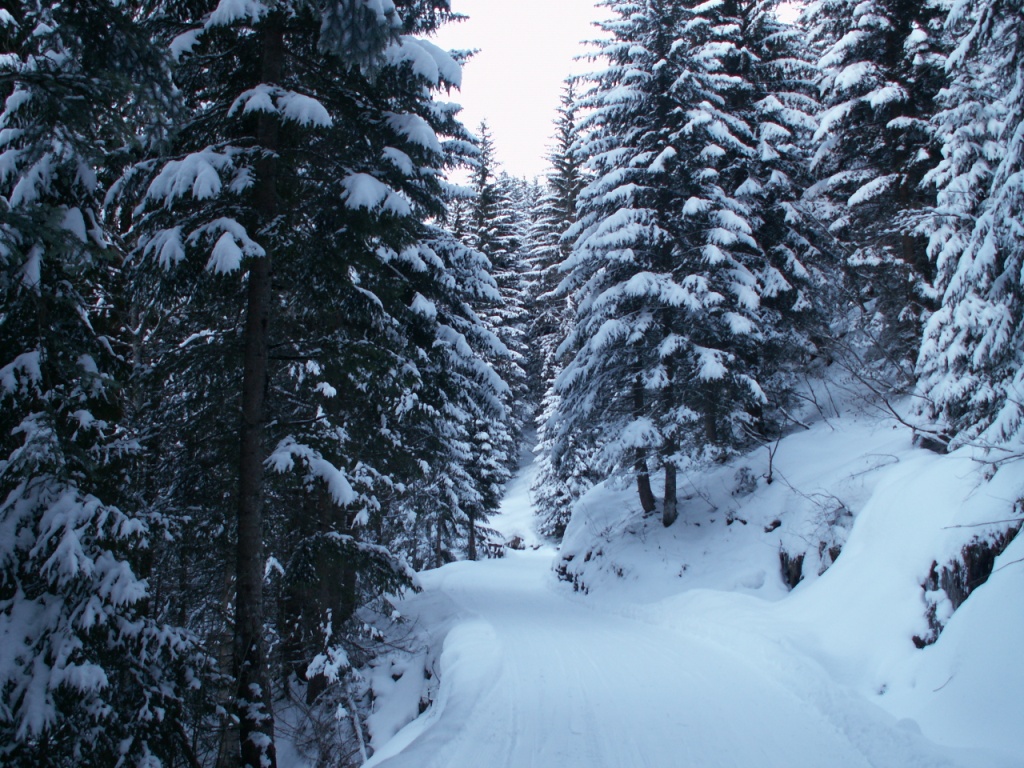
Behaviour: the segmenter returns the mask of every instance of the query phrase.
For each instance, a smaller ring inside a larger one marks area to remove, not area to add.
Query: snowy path
[[[550,553],[536,552],[483,563],[458,563],[428,576],[426,590],[450,597],[462,617],[447,636],[441,660],[442,693],[431,711],[403,731],[370,762],[389,768],[574,768],[685,768],[834,768],[880,766],[900,767],[957,765],[910,730],[901,728],[872,706],[840,690],[830,691],[828,680],[809,681],[804,669],[799,689],[816,682],[814,705],[784,682],[786,658],[765,658],[765,649],[746,641],[739,645],[758,650],[748,659],[706,640],[591,607],[567,596],[551,580]]]
[[[733,768],[925,768],[1000,766],[1000,761],[978,763],[978,754],[959,756],[924,739],[912,724],[901,724],[859,696],[839,686],[816,664],[774,641],[716,623],[713,612],[692,616],[692,632],[661,625],[656,613],[574,595],[551,572],[551,549],[509,554],[504,560],[455,564],[424,575],[425,590],[402,610],[427,624],[443,615],[448,631],[439,663],[440,689],[432,707],[383,747],[367,765],[395,768]],[[511,487],[504,520],[495,521],[500,529],[527,523],[527,477]]]

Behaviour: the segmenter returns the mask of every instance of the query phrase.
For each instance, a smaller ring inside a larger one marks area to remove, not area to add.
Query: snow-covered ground
[[[827,767],[1016,768],[1023,766],[1024,644],[1024,535],[999,558],[993,576],[952,616],[935,644],[918,650],[911,639],[926,632],[924,583],[933,562],[951,558],[976,534],[1000,528],[979,524],[1011,518],[1024,488],[1020,462],[996,471],[965,453],[946,458],[912,447],[908,433],[872,416],[821,422],[782,441],[775,454],[773,484],[766,484],[767,449],[691,480],[679,522],[665,530],[656,517],[642,517],[632,489],[598,488],[582,500],[559,553],[547,545],[480,563],[457,563],[423,575],[424,591],[399,607],[434,643],[434,649],[403,668],[393,696],[383,696],[371,728],[376,753],[367,765],[391,768],[476,766],[711,768]],[[511,486],[496,528],[535,544],[529,495],[530,467]],[[412,667],[427,660],[433,703],[420,718],[396,690],[403,685],[422,692],[422,676]],[[790,593],[780,579],[779,550],[806,554],[803,582]],[[554,576],[553,564],[575,579],[580,592]],[[829,569],[828,548],[842,546],[842,553]]]

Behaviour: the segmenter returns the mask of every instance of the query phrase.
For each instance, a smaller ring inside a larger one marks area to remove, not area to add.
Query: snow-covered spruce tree
[[[821,347],[828,344],[829,326],[834,319],[835,286],[841,282],[841,272],[831,255],[826,255],[833,239],[822,234],[816,208],[802,200],[810,183],[809,158],[819,105],[815,80],[820,75],[803,29],[779,21],[773,0],[752,0],[737,4],[740,50],[731,70],[748,83],[736,92],[731,110],[750,125],[754,139],[753,154],[742,156],[735,163],[736,198],[749,208],[753,237],[762,252],[763,263],[751,262],[760,286],[761,363],[762,388],[772,396],[772,407],[782,406],[794,376],[820,356]],[[777,434],[778,423],[761,434]],[[775,418],[786,422],[790,418],[776,411]],[[762,430],[771,425],[763,421]]]
[[[423,474],[401,498],[402,508],[408,510],[408,525],[394,535],[395,545],[409,552],[417,566],[439,566],[461,557],[476,558],[480,541],[491,537],[484,524],[497,507],[508,469],[502,453],[489,444],[491,431],[499,434],[508,420],[509,387],[495,370],[493,362],[508,359],[510,353],[473,307],[491,306],[501,298],[486,258],[480,252],[464,245],[449,233],[437,230],[426,254],[441,261],[448,271],[448,291],[419,296],[418,311],[436,321],[436,328],[423,348],[420,363],[425,386],[415,395],[426,418],[408,441],[418,447]]]
[[[178,340],[167,348],[219,347],[234,387],[215,403],[200,396],[190,410],[216,418],[216,410],[234,420],[235,449],[208,457],[221,469],[242,460],[229,490],[211,502],[235,507],[234,668],[242,764],[255,765],[274,759],[269,661],[282,664],[275,671],[308,679],[307,696],[344,672],[346,621],[374,589],[391,588],[406,575],[378,544],[386,516],[426,461],[415,435],[431,417],[419,398],[425,358],[442,332],[426,307],[433,295],[460,290],[428,245],[437,235],[422,222],[441,213],[441,169],[447,154],[437,135],[446,132],[465,143],[451,108],[434,102],[430,93],[457,82],[460,68],[447,54],[414,36],[449,16],[444,2],[269,2],[210,3],[199,17],[180,6],[168,5],[169,21],[180,29],[171,46],[181,60],[176,74],[189,113],[176,132],[171,158],[140,166],[124,187],[146,180],[138,225],[141,256],[168,269],[164,287],[184,276],[181,288],[205,279],[216,309],[184,308],[185,321],[164,324],[162,331]],[[265,610],[263,592],[265,554],[283,565],[276,612]],[[279,614],[282,657],[267,660],[263,644],[266,623]],[[193,398],[207,373],[190,367],[171,386]],[[203,471],[190,461],[178,477]]]
[[[836,239],[835,249],[844,261],[855,333],[847,336],[845,347],[855,353],[855,365],[862,370],[878,369],[879,378],[899,387],[911,383],[923,316],[933,306],[932,269],[926,253],[926,239],[915,233],[914,215],[934,203],[933,190],[921,182],[940,157],[930,122],[943,81],[941,24],[943,15],[940,3],[899,0],[816,0],[805,8],[803,21],[814,44],[824,51],[820,59],[823,110],[815,137],[814,173],[818,181],[809,196],[826,203],[829,231]]]
[[[943,160],[929,178],[938,188],[937,204],[922,226],[930,235],[929,250],[937,268],[941,307],[929,319],[918,360],[919,390],[927,399],[925,410],[947,430],[954,446],[979,439],[987,444],[1019,443],[1024,421],[1024,186],[1024,8],[1020,2],[987,0],[978,3],[954,2],[947,24],[955,47],[946,64],[952,83],[939,97],[943,108],[934,121],[943,144]]]
[[[663,520],[667,526],[676,518],[676,472],[681,465],[723,455],[744,445],[769,428],[786,389],[777,374],[802,344],[793,319],[811,305],[801,293],[810,276],[794,248],[777,249],[789,235],[770,231],[766,217],[794,192],[771,192],[771,185],[790,186],[786,173],[800,160],[793,131],[806,130],[810,118],[793,106],[808,106],[806,93],[765,93],[749,80],[751,63],[773,48],[756,35],[785,33],[784,28],[753,22],[754,14],[769,18],[760,4],[725,3],[714,6],[652,0],[642,3],[609,3],[618,16],[604,27],[613,36],[601,53],[611,65],[598,76],[584,104],[594,110],[583,125],[589,132],[586,147],[596,179],[582,191],[574,251],[564,266],[578,314],[576,327],[566,346],[579,349],[555,383],[562,400],[555,416],[555,446],[592,430],[600,435],[601,464],[608,473],[633,472],[645,512],[656,507],[648,475],[652,463],[666,472]],[[790,42],[775,66],[800,65]],[[806,243],[796,232],[790,242]]]
[[[521,444],[521,435],[526,423],[532,420],[537,400],[526,373],[527,360],[529,355],[528,334],[530,326],[528,272],[528,255],[531,249],[530,215],[539,194],[538,185],[502,171],[497,177],[498,197],[500,201],[496,231],[504,242],[495,258],[491,258],[493,274],[503,300],[503,308],[497,320],[496,332],[514,354],[516,365],[505,374],[513,393],[514,400],[511,414],[515,431],[515,445]],[[514,450],[510,460],[514,470],[519,454]]]
[[[689,120],[677,141],[678,168],[685,179],[698,180],[683,208],[683,238],[693,250],[683,254],[684,286],[699,275],[720,299],[711,299],[711,312],[699,312],[679,325],[691,348],[685,352],[681,381],[709,381],[707,350],[714,349],[725,369],[710,395],[704,385],[679,384],[682,406],[702,415],[703,426],[689,448],[681,444],[690,457],[709,446],[719,454],[778,435],[788,422],[786,408],[795,373],[815,356],[829,317],[818,305],[828,282],[824,273],[828,269],[815,245],[814,224],[799,202],[808,181],[806,145],[815,126],[815,71],[801,30],[778,21],[772,1],[741,0],[724,4],[717,13],[689,3],[673,54],[684,66],[673,89]],[[666,479],[666,507],[672,508],[670,477]]]
[[[486,258],[497,290],[495,295],[480,295],[473,308],[500,342],[498,353],[489,360],[509,386],[504,404],[507,417],[499,422],[480,420],[472,435],[473,473],[482,497],[483,510],[495,511],[500,501],[504,486],[515,467],[526,414],[526,379],[522,366],[524,343],[525,297],[521,258],[523,225],[513,200],[513,180],[505,174],[498,174],[493,141],[485,121],[480,127],[470,186],[472,194],[468,201],[467,220],[463,243]],[[475,543],[470,549],[471,560],[476,558]]]
[[[394,568],[382,546],[426,564],[423,550],[437,543],[441,556],[474,557],[479,526],[497,505],[498,493],[478,467],[500,464],[502,454],[487,445],[486,433],[506,420],[501,404],[508,390],[490,363],[501,359],[500,345],[470,306],[472,297],[498,294],[480,255],[458,245],[448,233],[424,221],[439,218],[445,189],[441,176],[444,166],[463,161],[469,135],[455,119],[455,106],[435,102],[430,94],[459,81],[456,63],[428,43],[404,35],[369,78],[359,75],[346,85],[345,99],[365,102],[357,124],[341,124],[313,143],[323,156],[335,153],[338,165],[352,170],[340,189],[321,182],[301,197],[319,204],[295,214],[302,241],[293,246],[301,257],[279,263],[281,305],[278,352],[288,373],[281,385],[287,396],[271,399],[271,413],[282,414],[273,464],[281,469],[301,469],[292,478],[306,486],[321,485],[317,496],[296,487],[280,509],[294,511],[284,537],[284,607],[281,620],[286,669],[309,679],[305,698],[329,719],[357,685],[358,677],[343,678],[335,660],[345,657],[354,667],[365,663],[368,638],[359,638],[355,611],[408,580],[403,570]],[[406,34],[430,32],[436,20],[403,27]],[[352,197],[368,188],[379,200]],[[324,464],[333,475],[320,485]]]
[[[569,234],[576,239],[572,253],[562,268],[568,272],[561,289],[570,294],[577,311],[576,326],[564,345],[573,348],[576,355],[554,382],[560,402],[549,423],[552,456],[563,462],[573,442],[575,451],[600,451],[598,472],[634,471],[644,512],[654,511],[655,501],[650,484],[648,460],[663,444],[652,414],[645,372],[660,363],[657,348],[665,334],[654,315],[672,305],[662,303],[660,286],[671,272],[675,254],[668,225],[674,214],[664,160],[673,153],[671,136],[681,126],[671,90],[677,72],[667,64],[683,10],[677,2],[608,3],[616,17],[601,26],[610,36],[599,53],[607,59],[609,67],[597,76],[581,105],[592,110],[582,125],[587,134],[584,149],[594,178],[580,194],[578,222]],[[625,290],[635,278],[649,278],[656,291]],[[655,184],[664,180],[664,192]]]
[[[565,299],[553,293],[562,279],[557,267],[569,256],[570,244],[562,239],[564,235],[576,221],[576,203],[584,184],[582,161],[577,145],[576,102],[575,84],[570,79],[564,87],[555,124],[554,145],[548,157],[550,169],[543,187],[530,213],[526,257],[527,304],[530,321],[527,334],[528,359],[526,364],[531,386],[537,392],[534,399],[539,402],[550,387],[556,371],[556,348],[567,334]]]
[[[243,269],[243,258],[248,256],[245,287],[225,285],[218,293],[232,303],[216,312],[223,322],[211,328],[191,328],[183,321],[165,327],[184,336],[176,340],[179,349],[186,349],[194,332],[228,342],[233,353],[223,361],[241,385],[219,393],[227,396],[217,407],[236,414],[225,426],[207,420],[202,426],[219,438],[221,426],[231,430],[221,452],[214,450],[206,458],[214,467],[236,461],[237,471],[215,473],[235,487],[224,491],[221,500],[236,507],[233,514],[224,509],[219,516],[235,531],[233,590],[224,596],[223,605],[232,607],[234,626],[231,663],[224,671],[235,676],[234,699],[227,707],[238,719],[237,744],[221,745],[223,757],[246,766],[276,765],[272,717],[264,651],[264,465],[269,316],[273,299],[271,280],[274,253],[258,241],[279,214],[278,180],[280,161],[282,112],[293,122],[320,125],[328,121],[323,107],[316,113],[313,99],[282,89],[285,10],[271,3],[209,4],[168,9],[169,22],[178,22],[184,30],[202,14],[202,26],[175,38],[172,48],[177,57],[210,51],[211,66],[178,68],[177,75],[187,109],[175,149],[181,157],[142,167],[157,172],[137,213],[151,212],[140,224],[142,254],[168,270],[178,267],[192,249],[205,251],[205,269],[222,285]],[[195,367],[171,381],[191,398],[202,392]],[[178,467],[185,488],[190,471],[199,476],[197,457],[183,457],[187,463]],[[244,116],[243,109],[261,92],[268,103]],[[197,404],[189,410],[216,412],[208,405]],[[289,115],[285,104],[297,104],[300,108]],[[241,80],[240,70],[250,73]]]
[[[0,92],[7,98],[0,119],[0,436],[0,761],[6,766],[169,765],[188,758],[190,747],[179,726],[188,667],[199,658],[190,636],[156,620],[148,574],[152,515],[134,505],[139,446],[123,395],[128,374],[117,287],[124,252],[101,216],[102,195],[147,115],[167,90],[166,66],[135,19],[139,4],[100,1],[87,3],[19,2],[0,9]]]
[[[280,544],[286,592],[281,632],[288,635],[286,667],[302,678],[311,653],[343,647],[354,664],[359,662],[345,633],[356,609],[395,586],[395,579],[379,578],[387,569],[366,567],[379,546],[415,551],[397,538],[390,518],[406,508],[411,489],[423,481],[444,446],[426,446],[434,432],[445,434],[448,425],[437,423],[438,372],[431,367],[443,342],[435,304],[462,290],[433,244],[444,235],[423,222],[442,213],[442,168],[450,161],[439,135],[469,138],[446,105],[434,102],[430,93],[459,81],[457,64],[430,44],[407,35],[387,49],[371,78],[359,73],[317,91],[322,102],[339,109],[335,125],[310,140],[314,156],[333,157],[333,166],[349,174],[332,180],[330,169],[310,167],[310,184],[294,198],[304,203],[289,214],[297,236],[289,245],[291,257],[278,263],[275,276],[282,284],[274,357],[282,367],[270,380],[280,382],[279,396],[271,395],[270,409],[279,421],[272,431],[277,447],[270,461],[276,469],[291,472],[294,503],[282,503],[279,508],[293,511]],[[305,696],[312,702],[329,680],[312,674]],[[404,34],[431,31],[405,23]],[[416,505],[415,510],[429,516],[429,508]],[[302,505],[318,510],[311,517]]]
[[[471,180],[472,197],[470,201],[469,222],[466,243],[484,255],[491,263],[491,272],[499,290],[499,300],[491,305],[480,306],[480,310],[498,337],[513,354],[513,358],[502,367],[502,372],[512,388],[516,399],[522,401],[525,396],[525,377],[521,363],[524,356],[525,290],[522,259],[523,244],[525,237],[525,214],[517,204],[517,196],[523,198],[520,181],[503,172],[499,173],[494,144],[488,127],[485,121],[479,128],[479,150]],[[510,425],[512,442],[517,445],[522,426],[520,418]]]
[[[536,392],[538,433],[537,458],[539,470],[532,489],[534,501],[540,520],[539,529],[545,535],[561,537],[569,520],[572,502],[591,486],[590,472],[584,467],[570,467],[551,454],[552,441],[548,438],[560,397],[553,389],[554,381],[562,367],[562,357],[557,354],[558,348],[570,333],[573,313],[566,297],[555,290],[563,278],[558,268],[569,256],[571,244],[565,236],[576,222],[576,204],[585,182],[576,116],[577,100],[575,81],[569,79],[564,87],[555,124],[554,145],[549,156],[550,169],[544,190],[534,206],[528,235],[527,272],[528,313],[531,319],[527,332],[528,348],[527,368],[528,380]]]

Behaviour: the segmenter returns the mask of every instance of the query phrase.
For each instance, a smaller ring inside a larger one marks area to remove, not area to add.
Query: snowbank
[[[986,749],[1024,766],[1024,730],[1018,723],[1024,699],[1024,561],[1024,536],[1017,538],[995,561],[993,575],[954,612],[944,592],[923,587],[945,566],[958,562],[970,542],[996,537],[1019,523],[1024,492],[1024,460],[991,463],[1001,457],[965,449],[944,457],[913,446],[909,429],[863,414],[822,421],[783,439],[774,449],[770,467],[767,447],[680,483],[680,520],[666,530],[657,516],[643,517],[634,489],[598,486],[577,503],[556,567],[561,577],[591,596],[615,603],[624,614],[705,636],[747,657],[752,653],[791,684],[823,673],[899,718],[907,728],[949,748]],[[791,582],[801,579],[792,592],[783,577],[783,564],[789,564]],[[829,688],[808,686],[807,695]]]

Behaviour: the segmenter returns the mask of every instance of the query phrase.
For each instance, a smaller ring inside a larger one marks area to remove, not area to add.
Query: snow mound
[[[960,568],[965,558],[977,557],[977,542],[1006,542],[1020,525],[1024,492],[1024,463],[971,449],[941,456],[914,446],[908,429],[863,413],[824,421],[712,470],[680,479],[679,521],[666,530],[657,515],[643,516],[635,489],[600,484],[577,503],[555,566],[558,575],[578,590],[635,618],[702,634],[721,645],[748,655],[751,633],[788,652],[763,660],[770,668],[799,662],[887,710],[910,729],[945,747],[988,750],[976,765],[1024,765],[1024,732],[1017,719],[1024,701],[1024,666],[1018,650],[1024,645],[1024,535],[1014,540],[993,560],[990,576],[954,611],[945,593],[934,588],[940,571]],[[809,685],[807,695],[831,689]],[[809,680],[807,671],[791,678]]]

